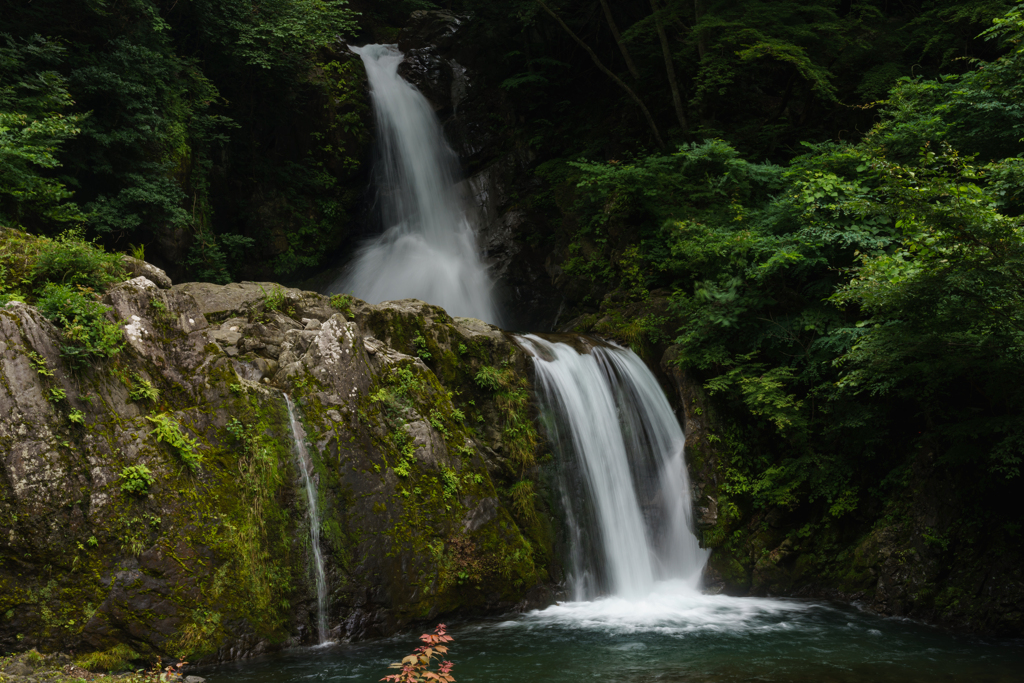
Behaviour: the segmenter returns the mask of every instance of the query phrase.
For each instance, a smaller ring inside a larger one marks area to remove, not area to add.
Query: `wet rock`
[[[434,469],[438,469],[441,465],[450,466],[448,451],[443,438],[439,432],[426,421],[417,421],[405,424],[403,428],[412,440],[415,451],[415,457],[423,463]]]
[[[499,329],[474,319],[454,319],[438,307],[410,299],[373,306],[355,300],[350,320],[319,294],[281,288],[268,303],[266,283],[158,285],[146,274],[113,286],[103,299],[124,333],[125,348],[114,358],[72,374],[60,355],[60,332],[33,307],[14,302],[0,309],[0,519],[6,520],[0,548],[0,609],[0,651],[40,645],[90,652],[125,643],[150,654],[182,653],[181,642],[197,643],[191,661],[217,661],[258,654],[311,633],[306,547],[294,540],[307,534],[304,492],[292,489],[299,480],[283,392],[289,393],[308,439],[329,532],[322,544],[333,592],[330,626],[339,639],[389,634],[424,614],[457,608],[508,610],[547,575],[545,566],[521,562],[512,578],[494,572],[483,577],[479,591],[459,592],[439,577],[446,565],[422,543],[436,549],[463,535],[472,553],[525,553],[530,527],[519,528],[511,510],[492,493],[504,470],[495,397],[472,379],[483,365],[506,365],[525,375],[526,358]],[[410,471],[399,477],[393,469],[406,457],[398,442],[414,445]],[[44,607],[70,626],[56,632],[39,618]],[[148,470],[151,482],[130,488],[130,467]],[[406,531],[421,523],[431,530],[408,543]],[[429,363],[419,356],[414,338],[431,350]],[[467,430],[468,420],[490,427],[483,435]],[[460,474],[457,483],[443,477],[442,465]]]
[[[697,503],[694,508],[696,514],[695,521],[697,529],[702,530],[711,529],[717,524],[718,518],[718,510],[717,501],[711,495],[706,495],[702,498],[697,498]]]
[[[495,518],[498,510],[498,502],[496,498],[490,497],[483,499],[474,507],[465,514],[462,520],[462,527],[465,532],[470,532],[475,531]]]

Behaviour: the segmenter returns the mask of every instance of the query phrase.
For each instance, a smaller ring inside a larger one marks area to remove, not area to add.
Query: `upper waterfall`
[[[404,57],[395,45],[369,45],[350,49],[361,56],[367,72],[377,127],[377,159],[375,171],[379,199],[378,208],[387,230],[361,247],[350,269],[330,287],[332,292],[349,292],[372,303],[403,298],[417,298],[444,308],[452,315],[477,318],[497,324],[498,316],[492,298],[492,283],[480,255],[466,205],[456,188],[457,158],[444,139],[443,131],[427,99],[412,85],[400,77],[397,70]]]
[[[517,338],[534,356],[539,397],[550,440],[559,451],[562,468],[562,485],[572,548],[570,572],[574,599],[581,600],[606,594],[635,599],[651,594],[658,580],[681,579],[695,589],[707,556],[692,531],[690,488],[684,458],[684,435],[656,379],[638,356],[617,346],[600,346],[581,354],[567,344],[551,342],[533,335]]]

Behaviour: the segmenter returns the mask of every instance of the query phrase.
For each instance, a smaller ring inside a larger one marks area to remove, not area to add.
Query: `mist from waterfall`
[[[414,297],[442,307],[451,315],[477,318],[493,323],[499,322],[492,296],[493,283],[481,258],[467,207],[456,187],[457,157],[446,142],[439,122],[426,97],[397,73],[404,56],[394,45],[369,45],[349,49],[361,56],[368,76],[377,127],[375,176],[379,211],[386,231],[362,245],[349,269],[328,290],[333,293],[350,293],[371,303]]]
[[[606,595],[635,600],[651,596],[657,582],[671,581],[691,592],[697,589],[708,552],[701,548],[692,530],[690,487],[684,457],[684,435],[656,379],[639,357],[625,348],[597,345],[582,354],[571,346],[528,335],[517,339],[533,355],[538,396],[547,433],[557,451],[571,557],[569,561],[571,597],[578,602]]]

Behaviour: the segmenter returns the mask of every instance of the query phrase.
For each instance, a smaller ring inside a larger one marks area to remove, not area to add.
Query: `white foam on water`
[[[531,611],[520,620],[505,622],[506,626],[516,626],[528,628],[555,626],[572,629],[595,630],[617,635],[651,633],[670,635],[683,635],[704,632],[761,632],[786,630],[794,627],[793,622],[815,609],[828,609],[816,603],[793,600],[709,595],[696,591],[687,581],[666,581],[656,583],[651,593],[639,600],[613,596],[597,600],[560,603],[542,610]]]

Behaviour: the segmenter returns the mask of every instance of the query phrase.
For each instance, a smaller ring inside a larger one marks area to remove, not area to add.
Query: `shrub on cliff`
[[[102,248],[84,240],[80,230],[69,230],[54,238],[41,241],[32,271],[32,279],[38,283],[52,282],[73,286],[77,285],[98,291],[102,291],[111,284],[124,278],[126,274],[120,253],[106,253]]]
[[[115,356],[124,347],[124,337],[120,326],[107,320],[106,314],[109,308],[97,300],[95,293],[81,287],[77,288],[62,284],[46,283],[37,301],[37,306],[43,315],[60,327],[62,340],[60,346],[62,356],[72,370],[77,370],[86,367],[96,360]]]

